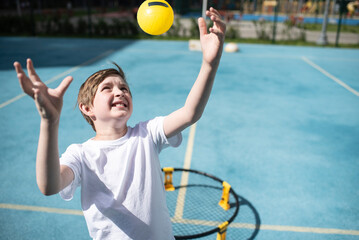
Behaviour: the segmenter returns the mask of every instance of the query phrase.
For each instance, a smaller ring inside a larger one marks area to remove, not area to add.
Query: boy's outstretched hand
[[[31,59],[27,59],[27,67],[28,75],[27,77],[19,62],[15,62],[14,65],[21,87],[25,93],[34,99],[41,118],[49,121],[53,123],[58,123],[62,107],[63,100],[63,96],[65,92],[70,84],[72,82],[73,78],[69,76],[64,79],[56,89],[49,88],[41,81],[34,68],[33,63]]]
[[[203,56],[203,60],[210,64],[218,64],[222,53],[223,45],[225,36],[226,28],[225,22],[221,18],[221,16],[217,10],[211,7],[210,9],[206,11],[206,15],[213,21],[213,27],[209,28],[209,34],[207,31],[206,21],[202,18],[198,18],[198,23],[200,35],[200,40],[202,48]]]

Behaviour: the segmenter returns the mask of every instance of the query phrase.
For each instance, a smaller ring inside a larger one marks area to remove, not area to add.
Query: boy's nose
[[[115,88],[114,91],[115,96],[120,96],[124,95],[124,93],[121,89],[117,88]]]

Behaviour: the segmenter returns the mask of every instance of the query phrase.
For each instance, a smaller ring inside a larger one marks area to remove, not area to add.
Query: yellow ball
[[[137,21],[142,30],[148,34],[153,35],[160,35],[168,31],[173,24],[174,16],[173,10],[171,6],[167,2],[163,0],[145,0],[141,5],[138,10],[137,15]]]

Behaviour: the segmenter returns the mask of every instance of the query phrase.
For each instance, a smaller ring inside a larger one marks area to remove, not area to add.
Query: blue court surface
[[[183,144],[178,148],[164,150],[160,156],[162,166],[187,167],[212,174],[230,183],[243,201],[238,216],[229,227],[226,239],[359,239],[359,49],[345,49],[239,44],[240,51],[236,53],[223,53],[212,94],[204,114],[198,123],[183,132]],[[35,176],[35,161],[39,127],[39,117],[32,99],[23,95],[12,65],[14,61],[20,61],[24,66],[26,58],[32,58],[39,75],[50,87],[56,87],[65,76],[70,75],[75,79],[65,95],[59,133],[59,152],[63,153],[69,144],[84,142],[95,134],[75,107],[79,87],[88,76],[99,69],[112,67],[111,61],[118,63],[125,71],[133,94],[134,110],[129,125],[161,115],[166,115],[182,106],[190,89],[196,78],[201,64],[201,53],[189,51],[187,42],[145,40],[141,41],[81,39],[21,38],[1,37],[0,42],[0,131],[1,135],[0,180],[0,239],[89,239],[85,221],[81,213],[80,190],[72,201],[66,203],[58,196],[44,197],[37,188]],[[216,239],[215,234],[201,239]]]

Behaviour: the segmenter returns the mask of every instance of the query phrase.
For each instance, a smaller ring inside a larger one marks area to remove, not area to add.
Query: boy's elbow
[[[188,104],[186,103],[184,107],[183,108],[184,111],[182,112],[185,114],[187,123],[190,125],[194,124],[195,123],[201,118],[204,111],[204,109],[203,105],[198,105],[192,106],[194,105]]]
[[[180,109],[178,117],[179,117],[181,122],[185,127],[185,128],[194,124],[201,118],[202,114],[202,112],[200,111],[196,111],[196,109],[185,106],[184,107]]]
[[[54,195],[58,193],[57,191],[44,190],[40,189],[41,193],[46,196],[50,196]]]
[[[51,196],[56,194],[44,191],[41,191],[44,196]]]
[[[59,192],[57,188],[47,186],[43,185],[42,185],[38,183],[38,187],[41,193],[46,196],[51,196],[57,194]]]
[[[203,114],[196,114],[192,119],[192,124],[193,124],[200,120],[200,119],[202,115]]]
[[[195,111],[191,112],[193,113],[188,114],[188,120],[187,118],[189,125],[191,125],[195,123],[201,118],[202,114],[203,113],[199,113]]]

